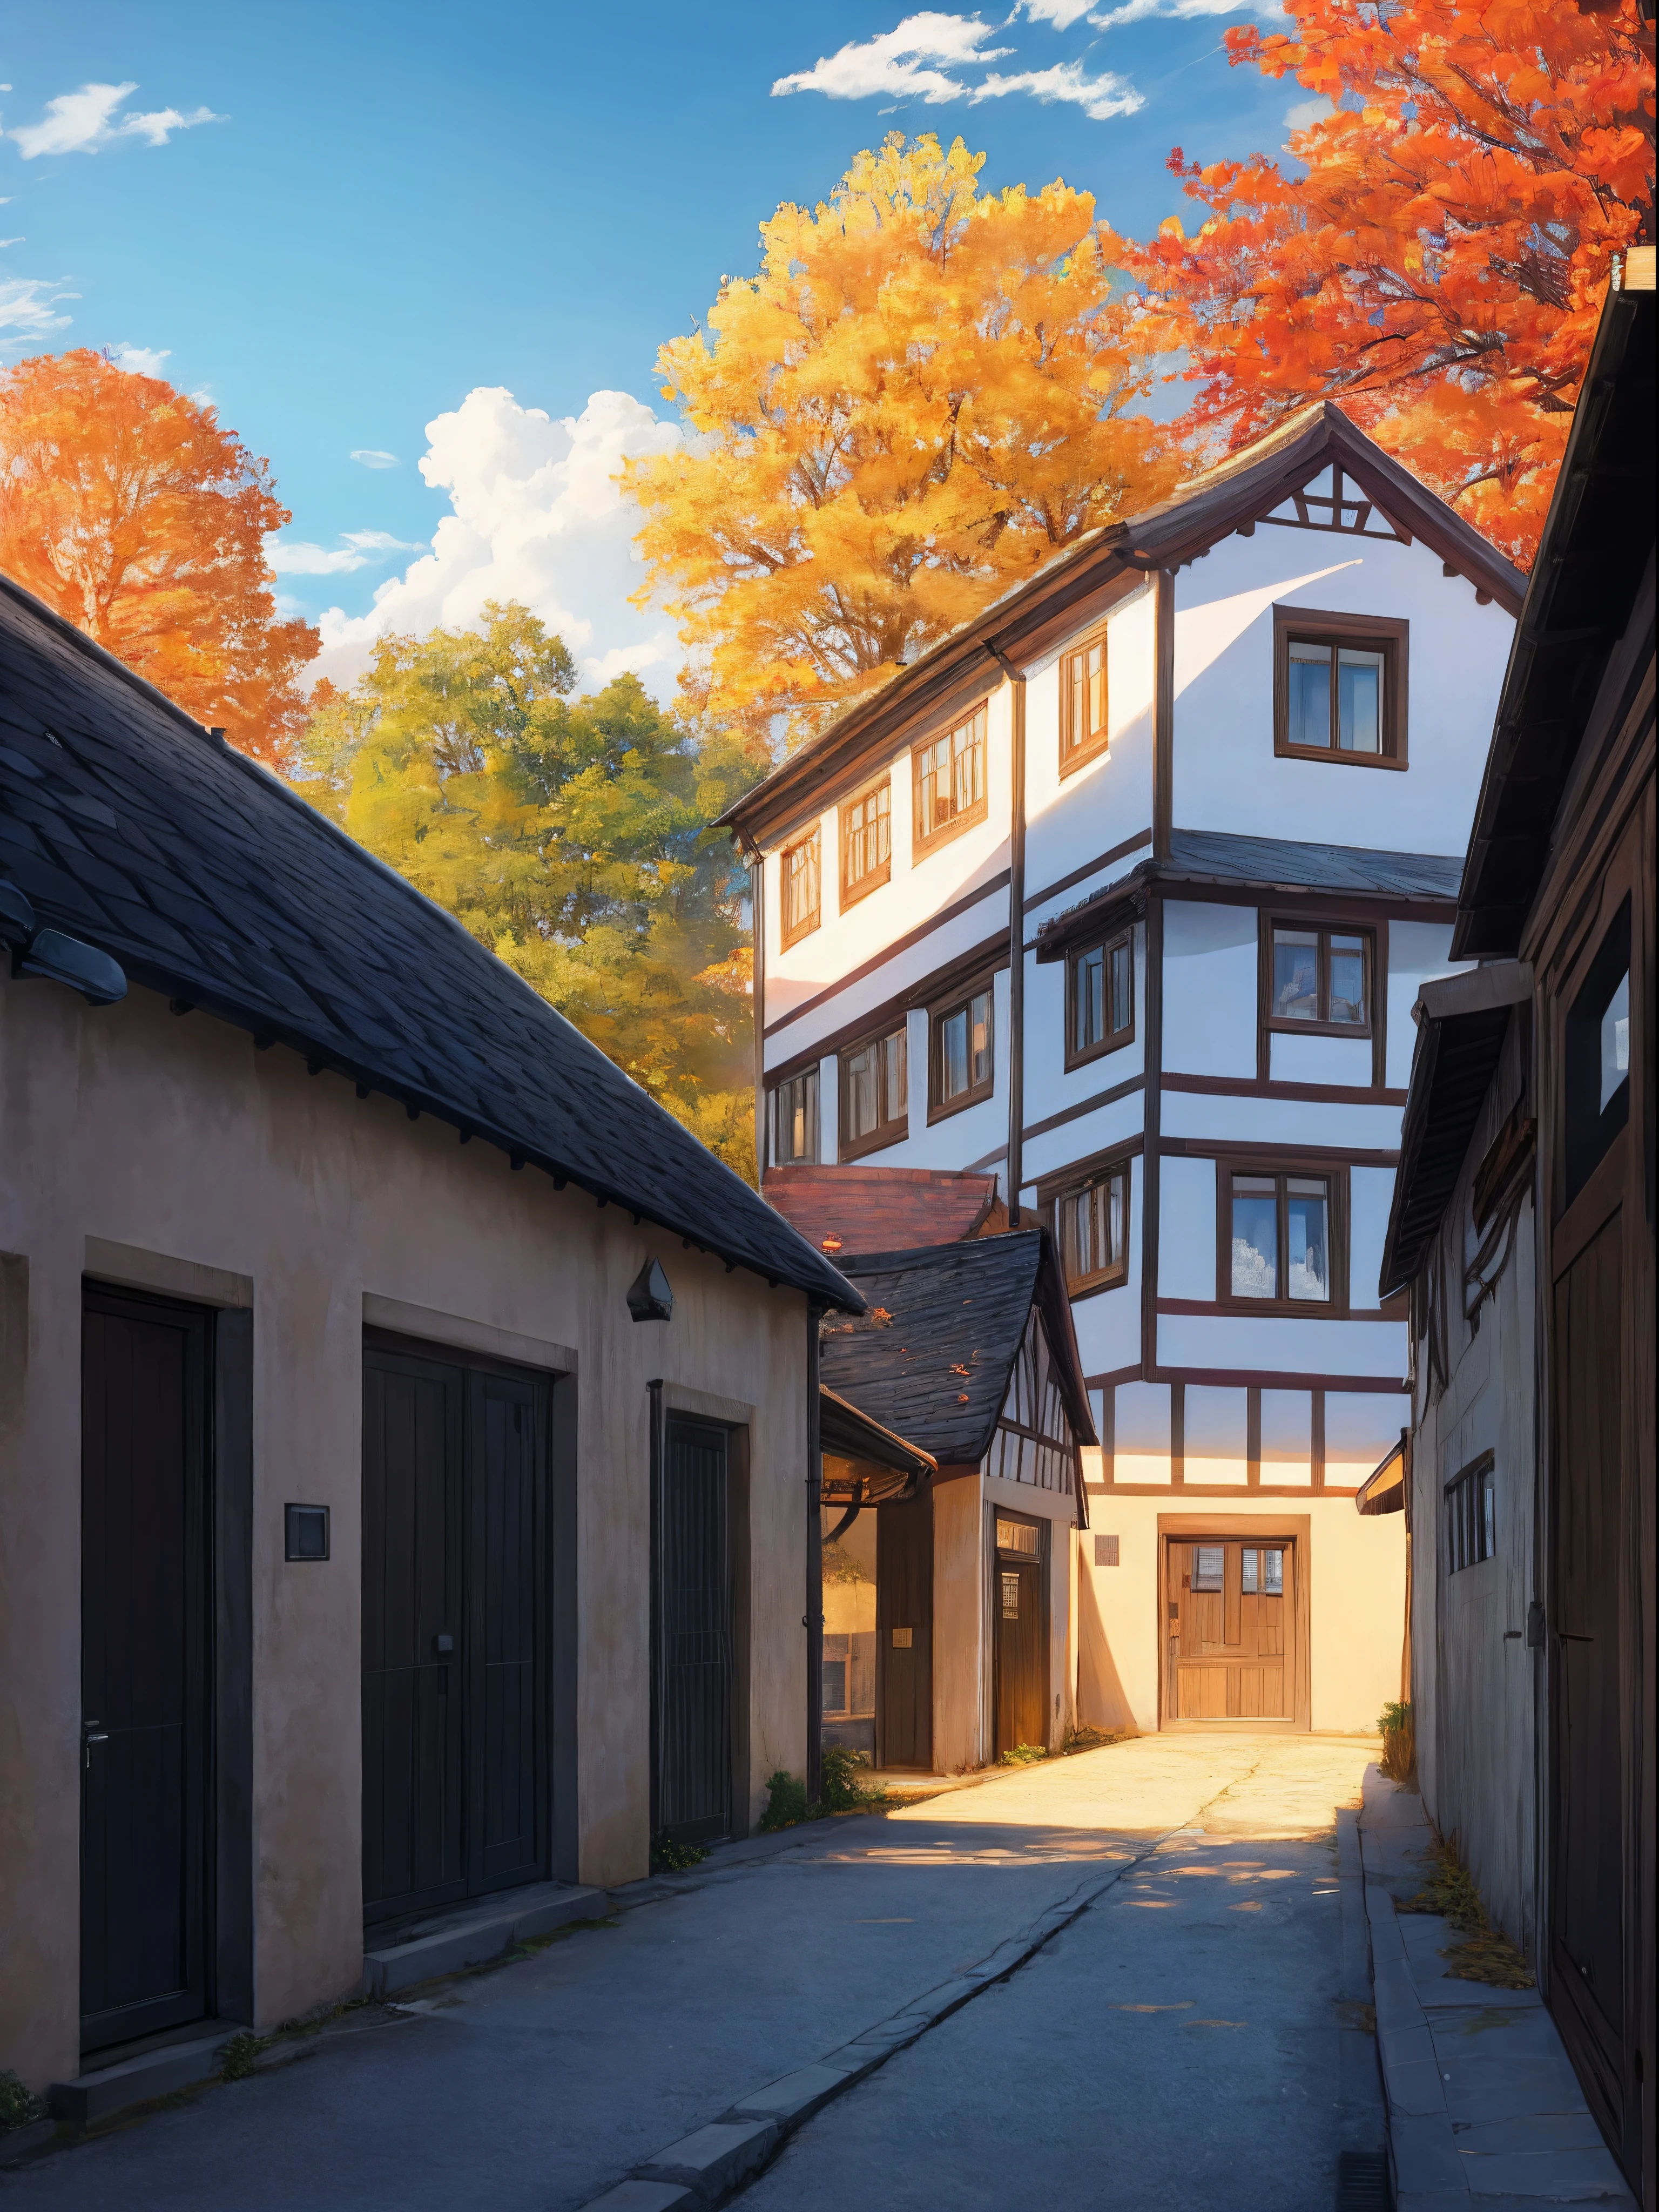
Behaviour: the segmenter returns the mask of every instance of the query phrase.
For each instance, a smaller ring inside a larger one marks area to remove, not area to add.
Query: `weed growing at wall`
[[[1451,1929],[1465,1934],[1466,1942],[1442,1949],[1449,1977],[1502,1988],[1525,1990],[1534,1986],[1534,1975],[1523,1957],[1501,1930],[1492,1928],[1476,1884],[1458,1857],[1455,1837],[1437,1838],[1426,1856],[1432,1869],[1423,1888],[1412,1899],[1396,1902],[1396,1911],[1441,1915]]]

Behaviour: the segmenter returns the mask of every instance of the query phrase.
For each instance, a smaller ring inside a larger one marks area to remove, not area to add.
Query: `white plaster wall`
[[[1354,1166],[1350,1170],[1351,1233],[1349,1300],[1353,1307],[1375,1307],[1378,1297],[1382,1260],[1394,1188],[1394,1170]]]
[[[1031,897],[1151,824],[1155,629],[1154,598],[1149,583],[1114,609],[1108,623],[1109,744],[1105,755],[1062,777],[1060,772],[1060,663],[1061,655],[1096,627],[1089,623],[1027,669],[1027,896]],[[1136,854],[1055,896],[1054,910],[1073,904],[1134,864]],[[1032,927],[1048,916],[1047,906],[1031,917]]]
[[[1041,963],[1028,953],[1025,971],[1025,1115],[1028,1127],[1145,1073],[1145,927],[1137,923],[1133,932],[1134,1034],[1127,1042],[1068,1072],[1066,1068],[1067,1030],[1066,963],[1063,960]],[[1067,1156],[1086,1157],[1080,1150]]]
[[[1370,1088],[1373,1066],[1373,1049],[1370,1039],[1302,1036],[1275,1030],[1270,1036],[1269,1073],[1272,1080]]]
[[[1162,1297],[1214,1301],[1217,1281],[1217,1171],[1214,1161],[1172,1156],[1160,1159],[1159,1293]]]
[[[1404,1394],[1325,1392],[1325,1480],[1328,1486],[1358,1487],[1398,1443],[1401,1430],[1410,1425],[1409,1398]]]
[[[1144,1093],[1139,1089],[1035,1138],[1027,1137],[1024,1152],[1024,1169],[1028,1182],[1059,1173],[1073,1162],[1091,1158],[1100,1152],[1140,1134],[1144,1127]],[[1035,1104],[1028,1090],[1026,1106],[1028,1121],[1041,1118],[1036,1110],[1042,1094]],[[1138,1164],[1133,1174],[1141,1173]]]
[[[251,1279],[254,1286],[254,1693],[257,2021],[261,2027],[356,1988],[362,1965],[360,1670],[362,1308],[368,1293],[575,1352],[578,1428],[580,1873],[595,1883],[625,1881],[647,1872],[648,1813],[648,1376],[752,1407],[750,1814],[774,1766],[802,1771],[805,1698],[800,1485],[805,1477],[805,1300],[703,1255],[532,1170],[514,1176],[501,1154],[380,1097],[358,1102],[349,1085],[199,1013],[179,1021],[151,992],[97,1012],[52,985],[0,982],[0,1248],[28,1258],[27,1358],[0,1424],[0,1676],[11,1686],[0,1823],[0,2060],[35,2082],[78,2070],[80,1302],[88,1236]],[[304,1495],[332,1509],[332,1558],[324,1569],[284,1567],[280,1519],[301,1470]],[[672,1324],[637,1328],[626,1315],[625,1288],[650,1252],[663,1259],[678,1297]]]
[[[1159,1315],[1158,1322],[1158,1358],[1162,1366],[1396,1378],[1405,1373],[1407,1347],[1404,1322],[1326,1320],[1228,1315],[1221,1316]]]
[[[1171,1433],[1170,1387],[1168,1383],[1136,1382],[1118,1386],[1115,1394],[1115,1480],[1122,1484],[1170,1483]]]
[[[1449,960],[1450,924],[1395,921],[1389,925],[1389,950],[1387,1065],[1389,1086],[1403,1091],[1407,1087],[1417,1033],[1411,1012],[1423,981],[1431,978],[1461,972],[1475,963]]]
[[[1348,1151],[1397,1149],[1402,1110],[1395,1106],[1303,1102],[1279,1097],[1219,1097],[1164,1090],[1161,1103],[1161,1125],[1165,1136],[1200,1139],[1218,1143],[1256,1142],[1290,1146],[1318,1146]]]
[[[1246,1485],[1249,1474],[1249,1428],[1248,1391],[1244,1387],[1186,1384],[1183,1395],[1183,1483],[1192,1485]]]
[[[1169,899],[1164,906],[1164,1070],[1181,1073],[1254,1079],[1256,1072],[1258,973],[1257,908]]]
[[[1470,583],[1443,575],[1440,557],[1424,544],[1350,538],[1261,523],[1251,538],[1230,537],[1176,576],[1174,821],[1178,827],[1458,856],[1465,848],[1514,624],[1497,604],[1479,607]],[[1410,623],[1407,771],[1274,758],[1273,732],[1273,611],[1275,602],[1330,611],[1405,617]]]
[[[1306,1390],[1262,1389],[1261,1413],[1261,1481],[1264,1486],[1312,1486],[1312,1392]]]
[[[929,1119],[928,1018],[925,1011],[915,1011],[907,1017],[908,1085],[908,1135],[895,1143],[859,1156],[857,1164],[884,1167],[925,1167],[940,1170],[963,1169],[1006,1152],[1008,1113],[1007,1071],[1010,1046],[1009,970],[1003,969],[994,978],[994,1086],[990,1097],[930,1123]],[[832,1162],[837,1155],[826,1150],[824,1158]]]

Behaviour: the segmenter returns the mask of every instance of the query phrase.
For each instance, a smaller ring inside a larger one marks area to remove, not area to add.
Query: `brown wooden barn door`
[[[1169,1680],[1166,1695],[1169,1717],[1181,1720],[1285,1719],[1294,1713],[1294,1669],[1290,1626],[1294,1617],[1295,1545],[1282,1538],[1244,1540],[1170,1540],[1167,1562]]]
[[[1048,1740],[1048,1639],[1045,1585],[1047,1561],[1043,1524],[1000,1512],[996,1517],[993,1601],[995,1642],[995,1749],[998,1755],[1024,1744],[1046,1748]]]
[[[659,1725],[660,1770],[658,1825],[674,1841],[702,1844],[725,1838],[731,1829],[732,1638],[728,1441],[726,1431],[671,1417],[666,1425],[659,1518],[661,1684]]]
[[[471,1566],[467,1620],[469,1685],[469,1864],[473,1893],[535,1879],[541,1870],[536,1725],[539,1665],[539,1579],[543,1431],[538,1386],[524,1380],[481,1373],[469,1376]]]
[[[82,2049],[94,2050],[201,2018],[209,2011],[206,1860],[208,1773],[208,1384],[211,1318],[204,1310],[88,1285],[83,1295],[82,1570],[82,1694],[81,1916]]]
[[[877,1762],[879,1766],[933,1770],[933,1513],[931,1489],[910,1500],[877,1508]]]

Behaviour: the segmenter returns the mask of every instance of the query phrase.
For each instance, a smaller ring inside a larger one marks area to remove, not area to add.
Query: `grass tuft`
[[[1422,1889],[1412,1899],[1396,1902],[1397,1912],[1439,1915],[1468,1940],[1442,1950],[1450,1978],[1516,1990],[1533,1988],[1536,1978],[1523,1956],[1501,1930],[1492,1928],[1476,1884],[1458,1857],[1455,1838],[1436,1837],[1428,1855],[1432,1869]]]
[[[15,2070],[0,2070],[0,2135],[31,2124],[46,2116],[46,2106],[37,2095],[27,2088]]]

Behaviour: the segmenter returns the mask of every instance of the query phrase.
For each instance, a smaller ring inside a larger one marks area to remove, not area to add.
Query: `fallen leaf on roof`
[[[960,1394],[958,1397],[957,1402],[965,1404],[969,1402],[969,1397],[968,1394]]]

